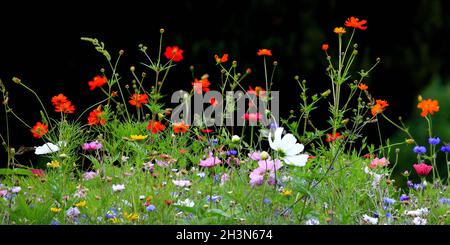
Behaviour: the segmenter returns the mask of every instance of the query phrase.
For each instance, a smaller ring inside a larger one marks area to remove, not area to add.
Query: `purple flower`
[[[420,155],[421,154],[427,153],[425,152],[427,151],[426,148],[423,146],[416,146],[413,148],[413,152]]]
[[[227,173],[223,173],[221,177],[221,180],[220,185],[224,185],[226,181],[227,182],[229,179],[229,175]]]
[[[226,155],[227,153],[227,156],[236,156],[238,154],[237,150],[232,149],[232,150],[227,151]]]
[[[233,157],[229,157],[227,160],[227,164],[230,166],[234,164],[238,166],[240,165],[240,159]]]
[[[69,208],[66,212],[66,216],[73,219],[78,217],[78,214],[79,216],[81,212],[79,211],[78,207],[73,207]]]
[[[214,195],[212,196],[208,195],[207,198],[207,202],[219,202],[222,198],[222,196]]]
[[[410,197],[404,194],[402,194],[400,198],[401,203],[402,202],[405,201],[409,201],[410,199]]]
[[[106,213],[105,217],[109,219],[113,219],[117,217],[118,213],[116,209],[112,208]]]
[[[383,201],[385,204],[391,205],[395,203],[395,200],[394,199],[385,197]]]
[[[391,213],[387,212],[386,213],[386,217],[389,218],[391,217]]]
[[[85,143],[82,145],[82,149],[87,151],[91,151],[98,150],[101,148],[102,148],[102,144],[98,142],[94,141],[89,143]]]
[[[212,152],[210,152],[209,155],[209,157],[204,160],[200,160],[199,166],[204,167],[213,167],[218,164],[220,164],[222,163],[220,159],[218,157],[214,157]]]
[[[156,164],[160,167],[167,167],[171,165],[167,162],[161,160],[155,159]]]
[[[433,138],[431,136],[428,140],[428,143],[432,145],[436,145],[440,143],[440,139],[439,137]]]
[[[256,152],[252,152],[247,155],[251,158],[251,159],[255,161],[260,161],[261,159],[261,155],[260,157],[261,152],[259,151],[254,151]],[[266,160],[270,160],[270,155],[269,158]]]
[[[417,190],[422,190],[426,187],[422,184],[420,183],[416,184],[414,184],[413,187],[414,190],[419,191]]]
[[[275,173],[280,167],[281,169],[281,164],[280,160],[260,160],[262,161],[258,161],[259,167],[253,170],[250,174],[250,185],[254,186],[255,185],[262,185],[264,182],[264,178],[267,173],[269,175],[268,182],[268,183],[272,185],[275,184]]]
[[[448,153],[449,151],[450,153],[450,145],[445,145],[441,147],[441,151],[444,152]]]
[[[52,220],[53,221],[49,224],[51,225],[61,225],[59,224],[61,223],[56,220]]]
[[[270,128],[268,129],[278,128],[278,124],[277,126],[276,122],[271,122],[272,123],[269,123],[268,127]]]
[[[412,188],[413,186],[413,182],[409,180],[408,179],[407,183],[406,183],[408,188]]]
[[[156,207],[155,206],[151,204],[152,205],[150,205],[146,207],[146,211],[151,212],[155,211],[156,209]]]
[[[88,180],[94,179],[94,178],[98,176],[99,173],[97,172],[91,171],[87,171],[89,172],[85,172],[83,175],[83,179]]]
[[[270,204],[273,202],[268,198],[264,198],[263,202],[266,204]]]
[[[439,201],[440,203],[445,204],[450,204],[450,199],[446,198],[441,198]]]

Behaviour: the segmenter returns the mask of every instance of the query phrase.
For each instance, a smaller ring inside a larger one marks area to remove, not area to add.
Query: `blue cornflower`
[[[441,198],[439,201],[440,203],[445,204],[450,204],[450,199],[446,198]]]
[[[390,205],[395,203],[395,200],[394,199],[385,197],[383,201],[384,203]]]
[[[236,156],[238,154],[237,150],[232,149],[232,150],[227,151],[227,155],[229,156],[233,155],[231,156]]]
[[[402,202],[405,201],[409,201],[410,199],[410,197],[404,194],[402,194],[400,198],[401,203]]]
[[[386,217],[389,218],[391,217],[391,213],[387,212],[386,213]]]
[[[374,212],[372,216],[372,217],[377,218],[379,218],[379,214],[376,212]]]
[[[425,186],[423,184],[419,183],[420,184],[415,184],[413,185],[413,189],[417,191],[419,190],[423,190]]]
[[[432,145],[436,145],[440,143],[440,139],[439,137],[433,138],[431,136],[428,140],[428,143]]]
[[[413,186],[413,182],[409,180],[408,179],[407,183],[406,183],[408,188],[412,188]]]
[[[448,153],[449,151],[450,153],[450,145],[445,145],[441,147],[441,151],[444,152]]]
[[[425,152],[427,151],[426,148],[423,146],[416,146],[413,148],[413,152],[420,155],[421,154],[427,153]]]
[[[108,211],[107,212],[105,216],[107,218],[112,219],[116,218],[116,217],[118,214],[117,210],[113,208],[112,208]]]
[[[207,201],[210,202],[210,201],[215,202],[217,202],[221,200],[222,198],[221,196],[215,195],[212,196],[208,195],[207,197]]]
[[[272,128],[276,128],[279,126],[275,123],[277,122],[271,122],[271,124],[270,122],[268,126],[271,130]]]
[[[211,143],[212,145],[216,145],[220,142],[219,141],[216,137],[215,139],[211,139]]]
[[[147,206],[146,209],[148,212],[152,212],[157,209],[156,208],[155,206],[151,204],[152,205]]]
[[[273,202],[268,198],[264,198],[263,202],[266,204],[270,204]]]
[[[53,221],[49,224],[52,225],[60,225],[60,222],[56,220],[51,220]]]

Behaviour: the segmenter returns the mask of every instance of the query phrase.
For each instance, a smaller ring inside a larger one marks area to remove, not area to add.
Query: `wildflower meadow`
[[[261,84],[252,84],[249,79],[256,74],[251,67],[242,66],[239,57],[232,57],[228,49],[202,62],[215,63],[216,69],[204,73],[191,66],[184,81],[174,81],[170,75],[189,54],[186,48],[172,41],[170,32],[160,28],[160,40],[142,40],[153,45],[140,44],[136,48],[142,59],[132,65],[122,62],[125,51],[108,49],[108,44],[94,37],[81,37],[80,42],[103,60],[96,75],[79,84],[86,91],[78,97],[69,97],[62,91],[51,97],[40,97],[39,87],[19,76],[0,80],[2,115],[0,138],[5,162],[0,170],[0,224],[47,225],[103,225],[260,225],[275,224],[324,225],[344,224],[363,225],[450,225],[450,158],[450,140],[435,133],[433,119],[438,113],[446,113],[436,98],[418,96],[413,116],[424,122],[428,140],[417,140],[416,134],[391,108],[390,102],[370,87],[367,79],[384,57],[371,57],[372,64],[355,66],[363,45],[357,44],[361,34],[370,26],[365,19],[351,16],[334,26],[327,26],[335,39],[316,45],[322,52],[324,64],[321,93],[310,93],[309,83],[300,76],[292,77],[289,83],[300,90],[300,94],[274,90],[278,66],[277,53],[268,47],[254,47],[255,65],[263,80]],[[18,87],[28,94],[27,101],[40,105],[39,116],[32,122],[22,118],[28,111],[18,111],[8,98],[16,96],[10,92],[10,87]],[[21,146],[9,143],[16,133],[10,129],[12,124],[20,126],[37,145]],[[286,107],[279,98],[287,96],[299,97],[301,102],[287,117],[280,117],[280,108]],[[402,140],[394,142],[383,136],[382,131],[387,125],[397,128],[402,134]],[[369,142],[364,129],[374,125],[379,135],[374,144]],[[327,108],[326,123],[317,124],[317,108]],[[98,101],[87,107],[77,106],[88,96]],[[401,155],[413,156],[415,161],[400,164]],[[188,84],[191,89],[183,92],[176,86],[180,83]],[[407,147],[406,151],[398,151],[397,146]]]

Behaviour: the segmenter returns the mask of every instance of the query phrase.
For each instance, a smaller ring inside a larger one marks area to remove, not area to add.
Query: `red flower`
[[[38,169],[32,169],[30,170],[35,176],[40,177],[44,177],[45,175],[45,174],[44,170]]]
[[[31,131],[33,135],[33,137],[38,138],[40,138],[45,135],[48,131],[48,126],[40,122],[37,122],[35,126],[31,129]]]
[[[419,163],[421,164],[413,164],[413,166],[416,172],[419,176],[427,176],[429,174],[433,167],[424,163]]]
[[[151,130],[152,133],[155,134],[164,130],[165,128],[165,127],[162,123],[158,121],[150,120],[148,125],[147,126],[147,130]]]
[[[132,105],[137,107],[138,108],[142,107],[142,104],[146,104],[150,101],[146,100],[148,99],[148,95],[146,94],[138,94],[134,93],[130,98],[129,103]]]
[[[211,83],[210,83],[208,79],[210,77],[207,75],[203,75],[205,76],[202,76],[201,80],[195,79],[195,80],[192,84],[195,92],[199,94],[200,94],[203,92],[201,91],[206,92],[210,91],[209,87]]]
[[[332,142],[340,138],[344,138],[345,136],[342,135],[338,132],[333,135],[331,134],[327,134],[326,142]]]
[[[249,90],[246,92],[249,94],[253,94],[257,96],[262,96],[264,95],[266,91],[261,87],[260,86],[256,86],[254,90],[251,86],[249,86]]]
[[[214,107],[216,107],[218,104],[217,100],[215,98],[211,98],[210,100],[210,104]]]
[[[439,111],[439,104],[437,100],[436,100],[426,99],[428,100],[423,100],[418,103],[417,108],[422,109],[421,117],[425,117],[429,114],[433,115],[434,113]]]
[[[55,108],[55,112],[61,112],[66,114],[70,114],[74,113],[75,109],[75,107],[68,99],[67,101],[67,97],[62,94],[58,94],[60,95],[54,96],[52,97],[51,101],[53,105]]]
[[[360,83],[358,86],[359,89],[363,91],[367,90],[368,88],[369,87],[365,84],[364,83]]]
[[[202,132],[205,133],[210,133],[215,131],[211,129],[210,129],[202,129]]]
[[[91,91],[95,89],[97,87],[101,87],[105,84],[107,83],[107,78],[104,76],[96,76],[92,79],[94,80],[89,81],[88,84],[90,88],[89,88]]]
[[[329,45],[325,43],[325,44],[322,45],[322,50],[326,52],[328,50],[329,46]]]
[[[260,113],[245,113],[243,117],[245,120],[250,121],[258,121],[262,119],[262,117]]]
[[[257,53],[258,56],[272,56],[271,50],[267,49],[259,49],[259,51]]]
[[[228,61],[228,56],[230,55],[226,54],[222,54],[224,55],[221,57],[219,57],[216,53],[215,57],[215,61],[216,59],[217,64],[222,63],[224,63]]]
[[[175,62],[179,62],[180,61],[184,58],[183,55],[184,50],[180,49],[179,48],[178,46],[174,46],[172,47],[168,46],[167,48],[166,46],[166,50],[164,54],[167,59],[172,60]]]
[[[97,108],[90,112],[88,119],[88,125],[97,125],[99,124],[103,126],[105,123],[106,125],[106,121],[104,113],[101,108],[101,106],[100,106]]]
[[[171,200],[165,200],[164,202],[166,203],[164,204],[171,205],[175,202]]]
[[[376,100],[376,104],[371,108],[371,112],[373,116],[375,116],[380,113],[382,113],[387,106],[389,106],[389,104],[384,100]]]
[[[174,133],[186,133],[188,131],[189,127],[189,125],[185,124],[183,121],[178,123],[173,123],[173,127]]]
[[[350,27],[357,28],[361,30],[366,30],[367,28],[367,26],[362,26],[365,25],[367,22],[367,20],[363,20],[359,21],[359,19],[352,16],[353,17],[348,18],[345,22],[345,26]]]

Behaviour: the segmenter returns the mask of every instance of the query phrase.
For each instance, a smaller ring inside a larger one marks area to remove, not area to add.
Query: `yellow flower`
[[[113,223],[115,224],[118,223],[120,220],[116,217],[114,218],[108,219]]]
[[[130,137],[132,140],[139,141],[146,139],[148,136],[149,135],[131,135]]]
[[[77,207],[82,207],[86,206],[87,202],[86,201],[82,201],[77,203],[74,205]]]
[[[58,168],[62,165],[56,160],[54,160],[52,161],[48,163],[47,162],[47,167],[54,168]]]
[[[125,216],[127,220],[132,221],[132,222],[137,220],[139,216],[138,215],[137,213],[132,213],[124,212],[124,216]]]
[[[50,211],[54,213],[58,213],[63,209],[59,208],[53,207],[49,210],[52,210]]]
[[[288,197],[292,195],[292,190],[283,189],[281,194],[286,197]]]
[[[413,139],[409,138],[410,139],[406,139],[405,142],[408,144],[414,144],[415,141]]]
[[[341,27],[337,27],[334,29],[334,33],[342,35],[341,34],[347,33],[346,32],[345,28]]]

